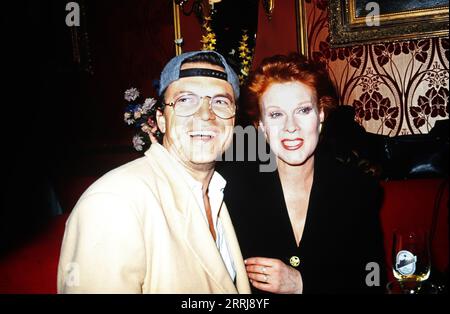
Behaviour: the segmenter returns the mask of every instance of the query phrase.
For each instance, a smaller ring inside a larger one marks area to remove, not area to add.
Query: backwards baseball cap
[[[171,59],[164,68],[161,74],[158,94],[161,96],[162,94],[171,83],[181,78],[186,77],[199,76],[212,77],[224,80],[230,83],[232,86],[236,99],[239,98],[240,91],[239,88],[239,80],[237,75],[229,65],[224,57],[220,54],[214,51],[194,51],[192,52],[187,52],[179,55]],[[215,54],[220,60],[226,72],[209,69],[200,68],[193,68],[181,70],[181,66],[185,60],[200,54]]]

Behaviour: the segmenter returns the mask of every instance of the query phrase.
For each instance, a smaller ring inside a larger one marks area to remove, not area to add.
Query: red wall
[[[202,31],[201,26],[198,20],[195,16],[195,14],[191,14],[190,16],[185,16],[180,11],[180,16],[181,34],[184,40],[182,47],[183,52],[193,51],[201,49],[202,45],[200,41],[202,37]],[[193,1],[188,1],[190,5]]]
[[[92,73],[73,70],[70,58],[61,66],[72,69],[61,73],[58,69],[61,65],[46,69],[48,85],[60,93],[55,103],[44,107],[50,120],[54,121],[52,128],[49,127],[47,138],[60,134],[56,143],[61,146],[57,151],[65,156],[57,160],[62,170],[73,171],[73,164],[91,171],[105,172],[124,162],[136,157],[132,144],[132,139],[135,130],[124,123],[123,116],[126,103],[123,96],[126,89],[135,87],[139,89],[143,97],[157,97],[156,91],[153,87],[153,81],[158,80],[162,68],[175,54],[172,1],[154,0],[132,0],[126,1],[97,0],[85,2],[85,18],[81,20],[82,26],[78,29],[82,57],[89,53]],[[59,49],[71,57],[72,47],[70,29],[64,25],[65,7],[55,7],[54,11],[59,13],[53,19],[57,20],[63,33],[59,34],[62,40],[57,43]],[[88,38],[88,45],[85,44],[85,34]]]
[[[161,68],[175,53],[173,41],[172,5],[168,1],[146,0],[117,1],[98,0],[88,2],[89,39],[93,62],[94,74],[86,79],[88,89],[85,102],[80,104],[84,111],[93,110],[90,122],[91,130],[82,130],[90,132],[89,140],[105,142],[129,141],[129,132],[122,119],[125,102],[123,98],[123,91],[132,86],[138,88],[145,97],[156,96],[156,92],[152,86],[152,80],[158,79]]]
[[[253,62],[253,66],[258,65],[264,57],[270,56],[276,54],[288,54],[286,53],[297,51],[296,13],[295,2],[294,0],[287,1],[276,1],[272,19],[269,21],[261,4],[261,1],[259,4],[258,21],[258,27],[254,61]]]
[[[295,1],[284,1],[277,1],[272,19],[269,21],[260,2],[259,3],[257,41],[256,39],[255,55],[253,64],[255,65],[260,63],[264,57],[279,53],[284,54],[295,51],[297,51],[296,11]],[[202,30],[200,25],[194,14],[187,16],[180,14],[181,26],[181,32],[184,39],[183,51],[189,51],[201,49],[201,42]]]

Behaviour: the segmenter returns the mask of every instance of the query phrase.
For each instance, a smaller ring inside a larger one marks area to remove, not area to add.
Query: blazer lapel
[[[192,250],[199,263],[212,279],[219,286],[223,293],[237,293],[236,288],[233,283],[215,243],[193,196],[187,205],[187,211],[185,235],[188,247]]]
[[[176,161],[169,154],[162,145],[156,143],[151,145],[150,149],[145,153],[155,173],[160,175],[161,179],[157,181],[162,182],[158,192],[161,194],[161,198],[165,202],[161,205],[165,208],[171,207],[174,208],[184,215],[187,202],[193,195],[186,180],[184,180],[185,171],[181,165]]]
[[[243,294],[247,294],[251,293],[251,291],[247,274],[239,244],[225,203],[223,203],[220,214],[220,216],[225,233],[227,241],[228,247],[232,256],[236,270],[236,287],[239,293]]]

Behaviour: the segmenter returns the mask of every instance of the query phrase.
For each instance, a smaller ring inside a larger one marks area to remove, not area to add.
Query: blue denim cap
[[[239,83],[239,79],[237,75],[229,65],[224,57],[220,54],[214,51],[195,51],[191,52],[186,52],[171,59],[164,68],[161,74],[158,94],[162,97],[162,94],[171,83],[183,77],[194,76],[205,76],[214,77],[225,80],[231,84],[234,92],[235,99],[237,100],[240,94]],[[225,69],[225,72],[221,72],[212,70],[194,69],[184,70],[185,73],[180,75],[180,69],[182,64],[185,60],[198,54],[204,54],[206,53],[214,54],[219,57]]]

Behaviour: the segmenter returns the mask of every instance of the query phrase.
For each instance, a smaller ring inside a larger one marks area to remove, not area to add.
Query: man
[[[250,289],[241,253],[227,209],[223,201],[224,179],[214,171],[215,159],[223,153],[231,143],[236,109],[235,101],[239,96],[239,80],[222,55],[215,52],[198,51],[183,54],[172,59],[166,66],[161,74],[159,96],[165,104],[158,111],[156,119],[159,130],[164,134],[162,144],[154,143],[143,157],[113,170],[94,183],[81,197],[68,220],[64,237],[58,271],[58,293],[249,293]]]

